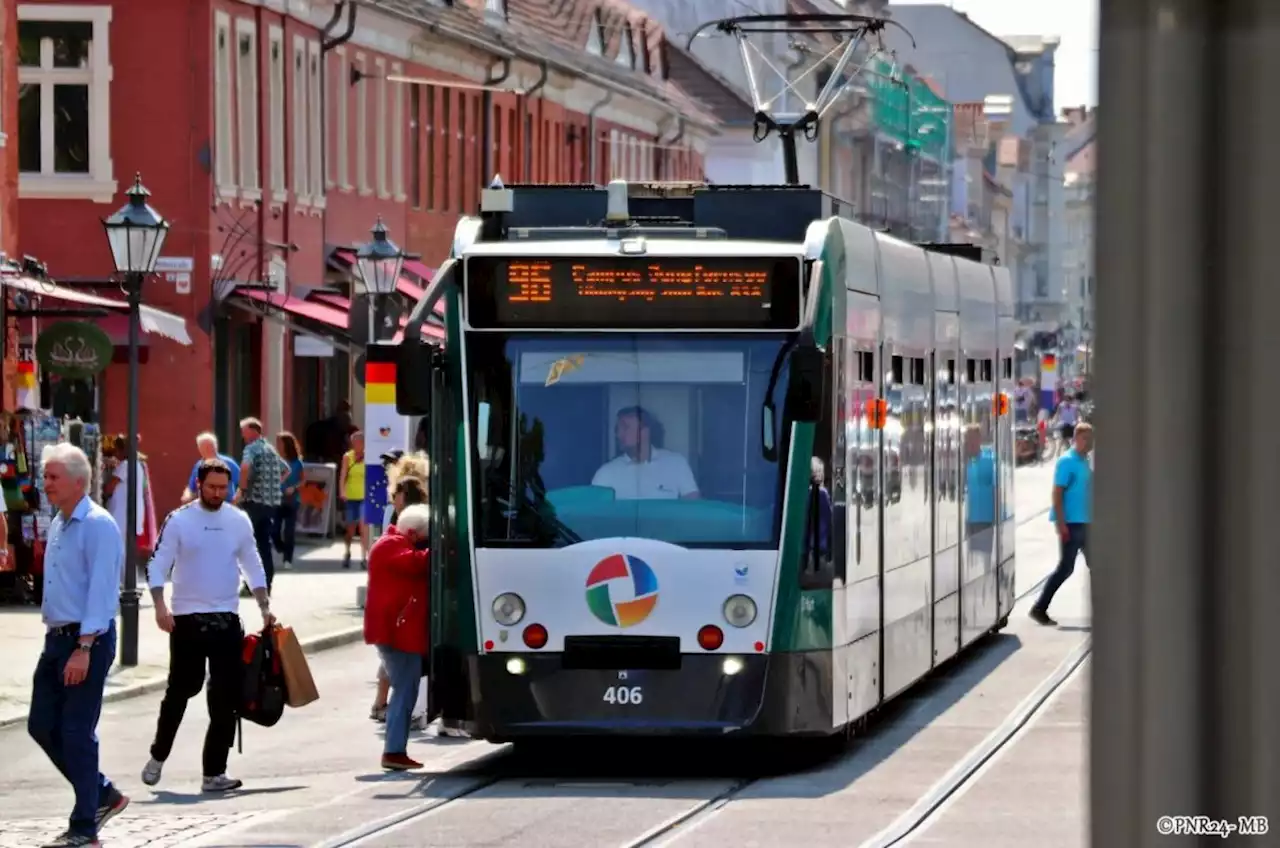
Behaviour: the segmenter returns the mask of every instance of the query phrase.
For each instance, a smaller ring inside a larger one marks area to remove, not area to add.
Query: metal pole
[[[1091,844],[1132,848],[1210,844],[1209,838],[1162,836],[1161,817],[1190,815],[1239,824],[1238,816],[1270,816],[1273,829],[1280,811],[1280,675],[1275,670],[1280,569],[1275,566],[1275,426],[1280,400],[1270,386],[1272,365],[1280,358],[1280,287],[1274,286],[1274,238],[1268,228],[1280,171],[1273,143],[1280,126],[1280,101],[1265,95],[1267,82],[1280,76],[1280,5],[1266,0],[1102,0],[1099,86],[1097,273],[1095,333],[1105,365],[1095,376],[1099,441],[1093,537],[1093,681],[1090,687]],[[1276,845],[1276,830],[1260,838],[1213,838],[1212,843]]]
[[[138,556],[136,530],[140,505],[137,496],[141,470],[138,458],[139,448],[139,369],[140,311],[143,275],[130,272],[126,278],[129,321],[128,346],[128,407],[127,418],[129,445],[127,461],[129,465],[126,519],[126,529],[124,533],[125,555],[125,579],[120,601],[122,625],[120,660],[122,666],[131,667],[138,664],[138,647],[140,594],[137,583]]]

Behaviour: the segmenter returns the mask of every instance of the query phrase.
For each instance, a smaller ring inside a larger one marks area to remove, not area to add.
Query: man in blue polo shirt
[[[1039,598],[1029,614],[1032,619],[1043,625],[1057,625],[1048,615],[1048,608],[1056,592],[1071,575],[1078,555],[1084,553],[1088,565],[1087,542],[1088,530],[1091,519],[1091,484],[1092,470],[1088,458],[1093,446],[1093,433],[1091,424],[1082,423],[1074,427],[1072,447],[1056,461],[1050,520],[1054,522],[1060,545],[1060,562],[1048,579]]]
[[[187,486],[182,495],[181,500],[183,504],[193,501],[199,493],[198,472],[202,463],[206,460],[217,459],[227,466],[230,471],[230,488],[234,493],[238,486],[240,471],[239,465],[232,457],[219,453],[219,445],[216,435],[210,432],[206,432],[196,436],[196,441],[199,457],[196,461],[190,474]]]

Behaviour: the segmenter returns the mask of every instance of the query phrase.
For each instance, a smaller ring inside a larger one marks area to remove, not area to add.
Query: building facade
[[[1094,337],[1095,269],[1095,174],[1097,109],[1082,107],[1063,109],[1064,139],[1064,177],[1063,182],[1066,234],[1063,253],[1063,267],[1066,290],[1069,336],[1064,347],[1064,356],[1077,376],[1088,372]]]
[[[996,166],[994,176],[1011,190],[1010,245],[1001,259],[1015,275],[1019,317],[1026,332],[1056,332],[1066,321],[1064,285],[1061,273],[1061,245],[1063,238],[1062,158],[1057,151],[1061,133],[1054,109],[1054,56],[1059,40],[1045,36],[995,36],[946,4],[890,5],[892,16],[908,28],[915,42],[900,33],[887,31],[886,38],[902,61],[909,62],[923,74],[942,81],[951,102],[984,102],[984,113],[1000,136],[998,155],[1005,164]],[[954,205],[954,191],[952,213],[965,215],[965,208]]]
[[[142,429],[160,508],[175,502],[194,453],[193,436],[212,427],[230,450],[238,449],[237,419],[256,414],[272,433],[288,428],[305,440],[308,428],[351,402],[360,417],[359,355],[368,337],[367,308],[353,278],[353,252],[380,217],[396,242],[422,259],[407,263],[395,314],[403,316],[449,251],[457,217],[476,211],[480,189],[496,174],[509,183],[604,181],[610,178],[700,179],[716,120],[707,107],[668,79],[665,33],[652,19],[618,1],[480,0],[442,5],[431,0],[386,0],[378,5],[312,0],[200,0],[191,3],[84,5],[66,2],[24,2],[17,7],[22,93],[17,120],[22,253],[38,256],[64,285],[102,285],[113,270],[100,220],[123,202],[122,193],[140,170],[155,207],[172,222],[159,274],[148,285],[145,301],[186,319],[193,343],[185,346],[147,336],[141,384]],[[97,413],[108,430],[124,430],[124,369],[112,365],[99,380]]]
[[[18,255],[18,149],[16,132],[18,107],[18,69],[17,8],[15,3],[0,4],[0,263],[15,260]],[[0,367],[0,410],[14,409],[17,368],[18,344],[16,324],[5,308],[3,320],[10,330],[4,333],[3,363]],[[0,292],[7,305],[8,292]]]

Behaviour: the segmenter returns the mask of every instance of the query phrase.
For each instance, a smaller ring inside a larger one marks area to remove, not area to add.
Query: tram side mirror
[[[433,348],[429,345],[418,342],[402,341],[397,352],[396,387],[396,405],[397,413],[404,416],[429,416],[431,411]]]
[[[799,345],[790,354],[787,399],[787,414],[791,421],[810,423],[820,419],[822,408],[823,371],[824,357],[822,351],[815,346],[807,346]]]

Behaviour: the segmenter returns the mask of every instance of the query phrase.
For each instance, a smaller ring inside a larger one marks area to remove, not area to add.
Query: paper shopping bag
[[[318,692],[305,655],[292,628],[277,626],[274,630],[274,639],[284,675],[286,687],[286,702],[289,707],[299,708],[318,700]]]

